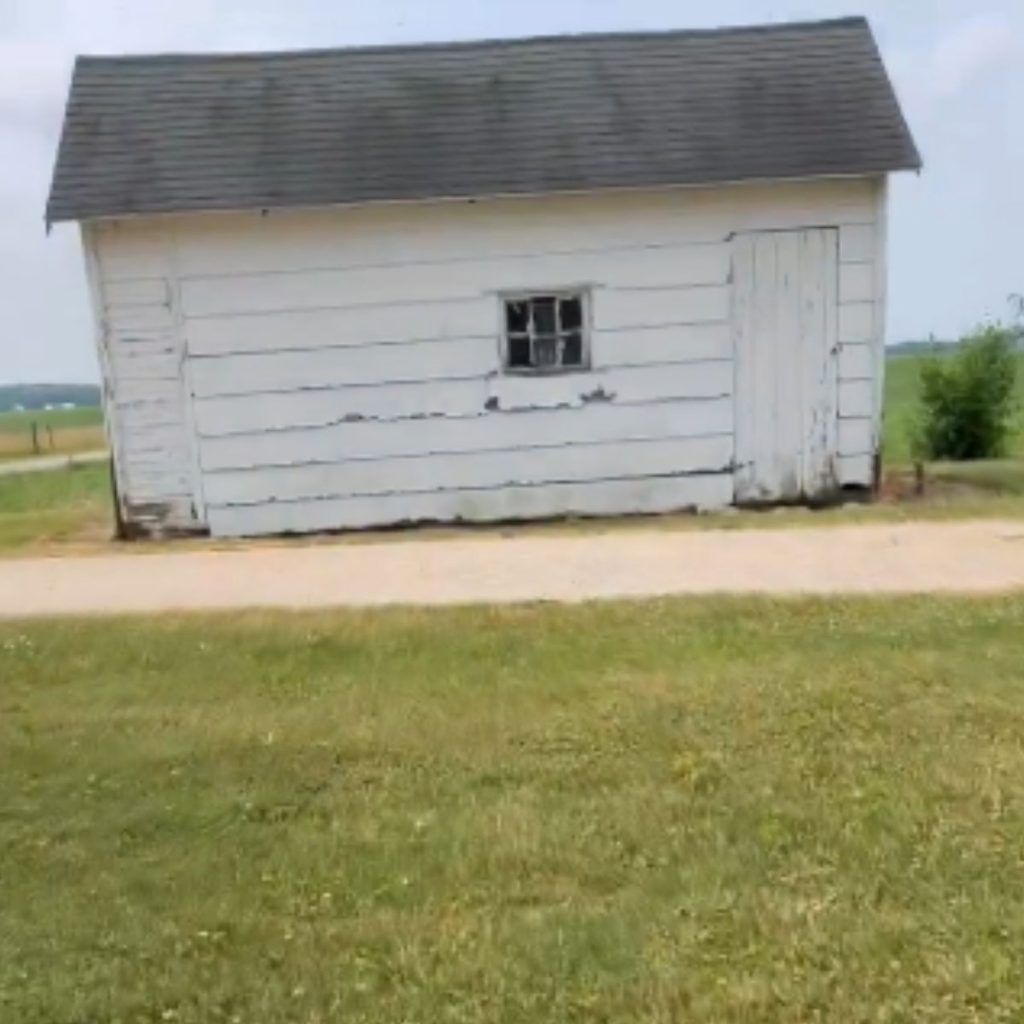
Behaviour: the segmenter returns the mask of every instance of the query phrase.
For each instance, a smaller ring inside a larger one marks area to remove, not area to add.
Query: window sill
[[[551,369],[517,368],[502,368],[501,375],[505,377],[528,378],[538,378],[561,377],[591,373],[592,367],[588,365],[580,365],[582,366],[563,367]]]

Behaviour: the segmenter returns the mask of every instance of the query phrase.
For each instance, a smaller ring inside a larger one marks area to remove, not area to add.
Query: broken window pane
[[[539,368],[553,368],[559,366],[558,353],[558,340],[555,335],[535,337],[534,342],[534,365]]]
[[[527,333],[529,329],[529,301],[522,301],[506,302],[506,325],[508,333]]]
[[[529,370],[536,372],[556,372],[564,368],[578,368],[586,366],[588,361],[584,303],[584,296],[577,294],[544,294],[510,299],[505,301],[505,364],[508,369]]]
[[[582,303],[580,297],[571,297],[560,300],[560,326],[563,331],[576,330],[582,327]]]
[[[583,362],[582,335],[578,330],[565,335],[563,341],[562,364],[568,366],[580,366]]]
[[[556,299],[544,297],[535,299],[531,302],[533,313],[533,331],[538,335],[553,335],[557,333],[558,327],[556,320]]]
[[[508,341],[508,366],[516,368],[527,368],[532,365],[530,340],[528,335],[510,335]]]

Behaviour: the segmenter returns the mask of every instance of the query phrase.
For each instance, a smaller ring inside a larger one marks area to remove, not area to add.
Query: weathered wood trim
[[[874,331],[872,341],[874,360],[873,364],[875,401],[873,413],[874,429],[874,450],[881,453],[882,434],[884,419],[885,357],[885,344],[887,325],[888,260],[888,177],[878,178],[876,193],[876,220],[874,266],[875,272],[874,289]]]
[[[662,438],[656,441],[620,441],[587,445],[560,445],[540,453],[527,448],[503,452],[467,452],[455,455],[431,455],[380,460],[357,460],[320,465],[302,464],[207,473],[206,497],[210,507],[332,499],[344,497],[500,489],[512,486],[535,486],[610,479],[625,479],[723,472],[732,469],[733,441],[731,433],[715,437]]]
[[[195,408],[195,388],[193,378],[193,364],[189,357],[187,327],[183,308],[177,233],[177,226],[173,221],[168,227],[168,284],[175,328],[178,365],[177,372],[181,385],[181,398],[189,460],[191,467],[191,490],[196,527],[203,530],[206,526],[206,508],[202,467]]]
[[[260,467],[285,467],[303,462],[331,464],[354,460],[457,456],[468,453],[491,452],[497,457],[516,449],[542,451],[571,444],[581,445],[619,441],[657,441],[667,438],[732,434],[733,422],[731,397],[722,397],[703,400],[670,400],[633,405],[606,403],[593,407],[555,408],[522,414],[502,412],[482,412],[469,417],[434,417],[427,419],[384,419],[355,421],[317,427],[229,434],[201,439],[203,469],[207,471]]]
[[[112,460],[111,465],[112,500],[114,511],[114,533],[120,539],[126,537],[123,481],[121,477],[123,462],[118,404],[118,382],[110,352],[103,275],[99,260],[95,227],[89,223],[81,223],[80,234],[87,284],[94,324],[93,330],[101,377],[101,387],[105,433]]]
[[[732,500],[732,471],[714,474],[622,480],[597,480],[540,486],[513,486],[481,491],[448,491],[425,494],[342,498],[231,507],[210,507],[211,531],[217,536],[300,533],[319,530],[345,530],[435,522],[500,522],[568,516],[608,516],[630,514],[654,514],[685,510],[707,510],[727,506]]]

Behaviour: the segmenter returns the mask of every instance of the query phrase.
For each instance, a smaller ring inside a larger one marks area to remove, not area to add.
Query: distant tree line
[[[26,410],[40,410],[48,406],[58,406],[69,403],[79,407],[96,406],[100,405],[100,390],[97,385],[87,384],[22,384],[18,385],[0,385],[0,412],[9,411],[19,407]]]

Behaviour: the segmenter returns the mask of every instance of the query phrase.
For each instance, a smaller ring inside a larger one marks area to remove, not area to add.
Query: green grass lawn
[[[0,460],[50,454],[69,454],[106,448],[102,411],[99,407],[82,407],[73,409],[39,410],[0,413]],[[31,427],[36,423],[39,452],[33,448]]]
[[[79,542],[109,538],[113,531],[110,473],[109,464],[90,464],[61,470],[0,475],[0,552],[38,547],[59,543]]]
[[[589,606],[8,623],[0,625],[0,1019],[21,1024],[276,1022],[939,1022],[1018,1021],[1024,1000],[1024,887],[1021,882],[1024,841],[1024,597],[986,600],[818,601],[677,601]]]

